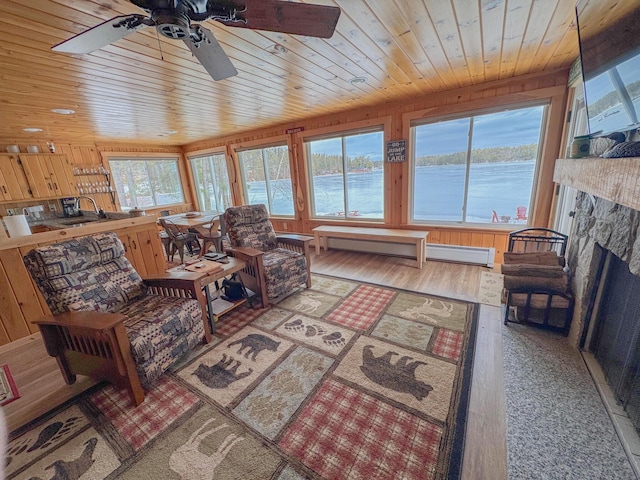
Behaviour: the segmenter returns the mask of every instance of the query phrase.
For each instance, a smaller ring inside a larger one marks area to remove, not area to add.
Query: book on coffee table
[[[205,273],[209,275],[216,272],[220,271],[223,269],[222,265],[216,262],[212,261],[205,261],[203,260],[190,264],[185,267],[185,270],[192,272],[201,273]]]

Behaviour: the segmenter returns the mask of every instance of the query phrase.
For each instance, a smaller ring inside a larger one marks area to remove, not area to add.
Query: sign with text
[[[286,134],[292,134],[304,131],[305,127],[301,126],[302,127],[298,127],[286,129]]]
[[[402,162],[406,161],[406,140],[397,140],[395,141],[390,141],[386,143],[387,162]]]

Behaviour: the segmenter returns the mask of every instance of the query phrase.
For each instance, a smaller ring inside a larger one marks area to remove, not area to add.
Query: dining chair
[[[209,226],[202,226],[190,227],[188,231],[195,234],[202,240],[202,244],[199,255],[200,257],[207,253],[209,247],[213,245],[218,253],[223,252],[222,241],[222,235],[220,231],[220,222],[219,218],[215,218]]]
[[[193,254],[193,244],[196,244],[200,250],[200,245],[196,234],[192,232],[183,232],[173,221],[160,217],[158,220],[171,240],[169,251],[167,254],[167,261],[173,261],[174,256],[176,251],[178,251],[180,257],[181,263],[184,263],[184,251],[186,246],[190,254]]]

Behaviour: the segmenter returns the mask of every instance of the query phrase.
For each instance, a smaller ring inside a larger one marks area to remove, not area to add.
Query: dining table
[[[182,231],[187,231],[187,229],[210,224],[222,214],[217,211],[202,211],[200,212],[192,212],[182,213],[159,217],[160,218],[171,221],[174,224]]]

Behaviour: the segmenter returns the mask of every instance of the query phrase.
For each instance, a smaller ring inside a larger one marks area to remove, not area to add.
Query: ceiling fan
[[[213,19],[227,26],[272,31],[324,38],[329,38],[333,35],[340,13],[340,8],[336,7],[277,0],[129,0],[135,5],[146,11],[149,15],[136,14],[117,16],[70,38],[52,47],[54,51],[80,54],[92,52],[142,29],[154,25],[157,31],[164,36],[171,39],[183,40],[193,54],[204,67],[214,80],[222,80],[238,73],[211,31],[198,24],[191,24],[191,21],[202,21]]]

